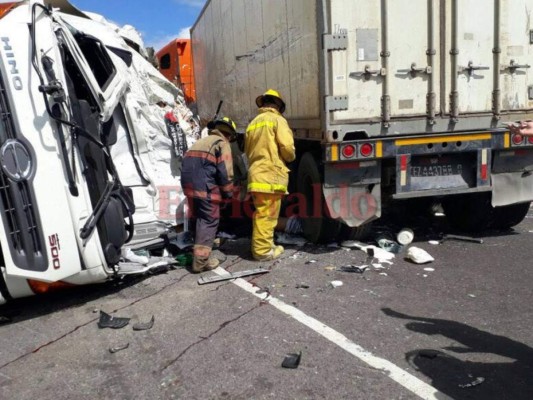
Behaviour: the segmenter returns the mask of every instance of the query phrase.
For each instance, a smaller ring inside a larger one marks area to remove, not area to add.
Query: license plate
[[[412,177],[429,177],[436,176],[434,177],[446,176],[461,175],[463,170],[462,164],[458,163],[449,164],[419,165],[412,166],[410,171]]]

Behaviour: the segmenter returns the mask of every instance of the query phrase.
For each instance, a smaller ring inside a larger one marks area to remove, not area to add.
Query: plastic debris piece
[[[461,388],[469,388],[477,386],[481,384],[485,381],[485,378],[481,377],[477,377],[475,380],[466,384],[459,384],[458,386]]]
[[[206,284],[223,281],[228,280],[254,275],[268,273],[271,271],[263,268],[259,268],[257,269],[249,270],[230,273],[228,272],[223,276],[219,276],[203,277],[199,278],[197,282],[199,285]]]
[[[109,348],[109,352],[113,354],[114,353],[119,352],[119,351],[127,349],[129,347],[129,343],[125,343],[125,344],[114,347]]]
[[[423,269],[425,270],[423,271],[432,272],[436,270],[433,268],[428,267]]]
[[[100,318],[98,322],[98,327],[101,329],[105,328],[120,329],[128,325],[131,318],[126,318],[114,317],[100,310]]]
[[[284,359],[282,363],[282,368],[294,369],[298,368],[299,364],[300,364],[302,352],[298,352],[300,353],[295,353],[287,354]]]
[[[384,272],[380,272],[382,273],[379,273],[379,275],[386,276],[388,276],[388,274]]]
[[[341,248],[342,247],[351,248],[360,248],[361,244],[360,242],[352,240],[347,240],[340,243]],[[338,246],[335,242],[335,247],[339,247]],[[330,247],[330,245],[327,246]]]
[[[363,273],[368,269],[368,265],[354,266],[356,265],[344,265],[346,266],[341,266],[338,271],[354,273],[358,273],[362,274]]]
[[[133,330],[138,331],[149,330],[153,327],[155,319],[155,318],[152,314],[151,320],[145,323],[140,322],[133,325]]]
[[[147,256],[139,255],[134,252],[131,248],[127,247],[123,247],[121,250],[121,255],[123,259],[127,261],[141,264],[146,265],[150,260],[151,259]]]
[[[309,264],[316,263],[319,261],[312,259],[314,260],[309,260],[305,262],[305,264]]]
[[[377,242],[379,247],[389,252],[394,254],[398,254],[402,249],[402,246],[397,243],[394,241],[384,237],[380,237],[375,241]]]
[[[324,270],[327,271],[332,271],[336,270],[336,267],[331,265],[324,267]]]
[[[437,240],[429,240],[428,243],[432,245],[438,245],[441,243]]]
[[[472,294],[468,294],[468,296],[472,298],[476,298],[476,295]]]
[[[407,228],[403,228],[397,235],[397,242],[401,245],[406,245],[411,244],[414,238],[414,233],[411,229]]]
[[[410,247],[407,252],[407,254],[406,258],[412,261],[417,264],[423,264],[427,263],[435,261],[434,260],[434,258],[428,253],[424,250],[420,248],[416,247]]]
[[[342,281],[334,280],[336,281],[331,281],[330,284],[333,288],[335,288],[339,287],[343,285],[343,282]]]
[[[378,270],[385,269],[385,268],[382,264],[376,263],[371,265],[373,266],[373,268]]]
[[[295,287],[295,288],[300,289],[309,289],[310,287],[309,285],[302,283],[301,284],[297,284]]]

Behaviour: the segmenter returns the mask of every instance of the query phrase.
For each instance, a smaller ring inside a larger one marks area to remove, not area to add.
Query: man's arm
[[[533,136],[533,121],[521,121],[518,125],[514,124],[510,124],[509,127],[511,133],[516,134],[520,134],[526,136]]]
[[[222,197],[227,198],[231,198],[233,195],[233,181],[234,175],[233,166],[233,162],[230,144],[225,142],[220,144],[218,154],[216,168],[216,182],[219,186],[221,191]]]

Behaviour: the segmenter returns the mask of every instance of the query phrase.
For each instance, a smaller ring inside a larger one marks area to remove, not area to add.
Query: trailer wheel
[[[514,204],[495,208],[491,204],[491,193],[482,194],[458,196],[451,197],[442,203],[446,216],[453,227],[466,231],[477,232],[488,228],[501,229],[508,229],[520,223],[526,216],[530,207],[530,203],[526,203]]]
[[[506,206],[498,207],[494,209],[494,217],[492,227],[498,229],[508,229],[519,224],[526,216],[530,208],[531,203],[527,202],[527,203],[514,204]]]
[[[455,228],[463,231],[472,232],[478,232],[489,228],[492,224],[494,216],[494,209],[491,204],[491,197],[490,193],[483,193],[479,194],[472,194],[455,196],[451,196],[443,200],[442,205],[448,221]]]
[[[323,195],[321,175],[316,161],[311,153],[305,153],[302,157],[298,167],[297,182],[297,186],[298,192],[304,196],[305,202],[305,209],[301,210],[303,230],[305,238],[313,243],[324,242],[328,240],[334,240],[339,232],[341,224],[337,221],[333,220],[326,215],[325,202]]]
[[[371,232],[372,228],[372,222],[369,222],[357,227],[350,227],[344,224],[341,224],[340,232],[338,236],[339,240],[362,240],[367,239]]]

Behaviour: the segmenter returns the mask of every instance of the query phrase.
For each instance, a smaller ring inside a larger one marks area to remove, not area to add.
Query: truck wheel
[[[519,224],[526,216],[530,208],[530,202],[526,203],[514,204],[506,206],[498,207],[494,209],[494,219],[492,225],[493,228],[500,229],[508,229]]]
[[[340,232],[338,236],[339,240],[358,240],[358,241],[362,240],[367,239],[371,232],[372,228],[372,222],[369,222],[357,227],[350,227],[344,224],[341,224]]]
[[[491,204],[491,197],[490,193],[483,193],[479,194],[474,194],[455,196],[451,196],[443,200],[442,205],[448,221],[455,228],[463,231],[472,232],[478,232],[486,229],[491,226],[494,216],[494,209]]]
[[[302,157],[298,167],[297,182],[298,193],[303,194],[305,201],[305,209],[301,210],[303,230],[305,238],[313,243],[324,242],[328,240],[334,240],[339,232],[341,224],[337,221],[333,220],[326,215],[325,202],[322,190],[322,181],[320,172],[316,161],[311,153],[305,153]]]

